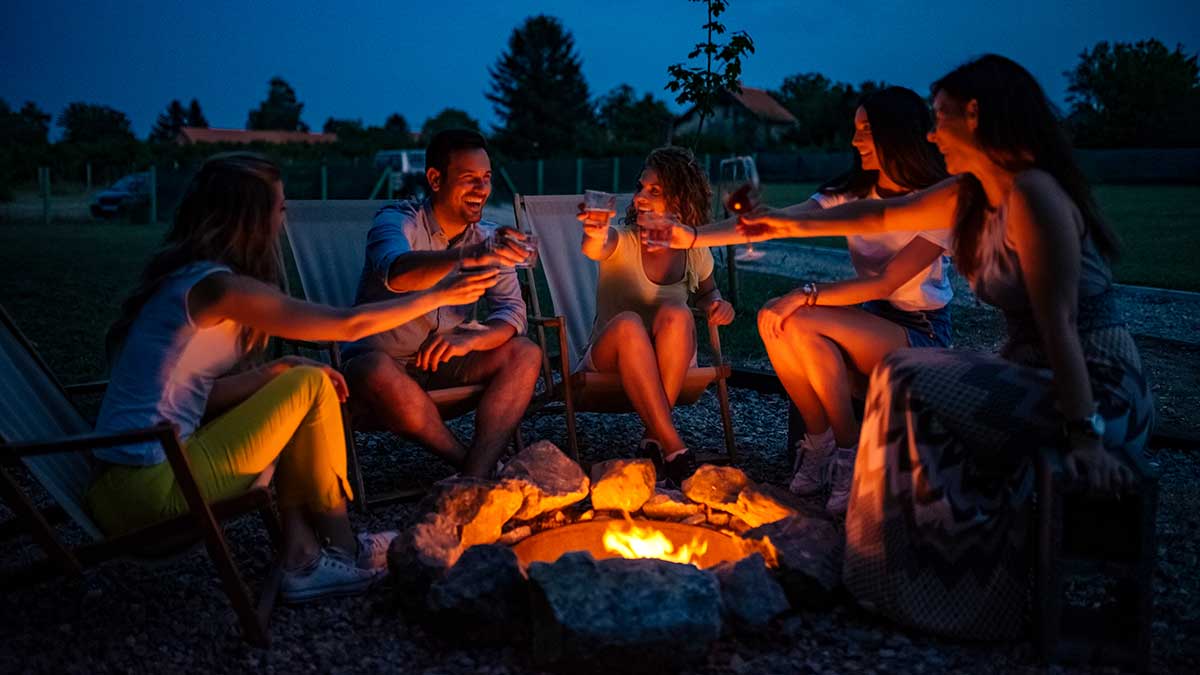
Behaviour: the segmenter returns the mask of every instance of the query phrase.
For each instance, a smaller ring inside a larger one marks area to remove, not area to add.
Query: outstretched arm
[[[291,339],[352,341],[396,327],[443,305],[461,305],[473,302],[498,280],[498,270],[492,269],[485,272],[449,275],[431,289],[394,299],[347,308],[340,308],[306,302],[286,295],[276,288],[251,277],[227,273],[212,274],[196,284],[188,294],[187,302],[189,314],[196,325],[206,327],[228,320],[277,336]]]
[[[737,222],[737,228],[745,237],[742,241],[759,241],[784,237],[841,236],[871,234],[895,231],[916,231],[951,227],[957,203],[959,180],[955,177],[951,177],[931,187],[899,197],[879,200],[858,200],[825,210],[791,211],[784,209],[744,216]]]

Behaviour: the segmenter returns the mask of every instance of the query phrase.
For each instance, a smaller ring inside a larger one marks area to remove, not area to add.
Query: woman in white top
[[[944,254],[951,246],[948,229],[849,236],[847,242],[857,278],[825,284],[807,283],[795,291],[767,302],[758,314],[759,331],[775,371],[804,420],[806,432],[798,450],[790,490],[800,495],[812,495],[833,483],[826,509],[838,515],[845,512],[860,429],[852,409],[851,394],[886,354],[903,347],[950,346],[950,317],[947,305],[952,295]],[[890,87],[865,95],[855,113],[853,145],[857,152],[851,170],[826,184],[806,202],[788,208],[789,213],[821,210],[856,200],[898,196],[933,185],[947,176],[940,154],[926,138],[931,122],[928,107],[919,95],[904,87]],[[726,227],[700,228],[694,246],[744,242]],[[690,229],[677,227],[671,242],[686,245],[693,239]]]
[[[292,357],[251,367],[270,335],[307,340],[353,340],[392,328],[444,305],[469,304],[497,281],[496,271],[463,276],[454,273],[429,290],[348,309],[316,305],[292,298],[280,290],[285,276],[278,245],[286,208],[279,168],[267,159],[249,152],[210,157],[191,181],[162,247],[151,259],[108,334],[112,376],[97,420],[98,431],[119,431],[169,422],[176,426],[202,495],[209,501],[241,494],[272,463],[282,524],[283,600],[293,602],[364,591],[386,574],[386,549],[395,533],[353,535],[347,514],[346,451],[339,404],[348,394],[340,373],[318,363]],[[128,532],[189,510],[161,446],[138,444],[95,451],[101,467],[86,497],[90,510],[102,527],[110,533]]]

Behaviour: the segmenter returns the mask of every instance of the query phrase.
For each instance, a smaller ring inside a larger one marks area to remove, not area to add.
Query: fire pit
[[[630,520],[586,521],[544,531],[520,541],[512,547],[522,568],[527,570],[532,562],[553,563],[567,552],[586,551],[596,560],[619,557],[630,558],[651,558],[673,562],[690,564],[702,569],[711,568],[721,563],[738,561],[761,547],[748,546],[741,538],[706,528],[686,524],[638,519]]]
[[[526,645],[537,664],[575,669],[632,668],[659,672],[702,659],[710,644],[726,630],[760,630],[774,617],[797,603],[808,605],[831,596],[840,575],[841,535],[825,516],[802,513],[787,496],[755,483],[737,468],[704,466],[677,491],[658,486],[649,460],[612,460],[593,465],[590,477],[553,445],[542,441],[525,449],[506,465],[498,480],[452,479],[439,484],[422,519],[394,541],[388,557],[400,605],[456,639]]]

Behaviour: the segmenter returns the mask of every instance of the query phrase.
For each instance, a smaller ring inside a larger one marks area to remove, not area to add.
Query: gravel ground
[[[114,560],[88,572],[81,579],[53,581],[0,594],[0,672],[212,671],[313,672],[402,672],[444,674],[533,672],[522,649],[462,648],[432,635],[396,612],[387,593],[275,610],[271,628],[273,647],[262,651],[244,644],[210,562],[201,547],[155,564]],[[843,603],[830,612],[799,611],[786,615],[760,636],[722,639],[696,673],[888,672],[971,673],[1042,672],[1029,643],[981,644],[953,642],[907,632]],[[1197,535],[1200,528],[1200,451],[1159,448],[1149,455],[1161,473],[1153,671],[1158,672],[1200,672],[1200,568]],[[1194,431],[1200,378],[1200,348],[1185,341],[1196,340],[1194,307],[1132,294],[1124,301],[1154,379],[1163,420]],[[735,389],[730,392],[743,468],[758,481],[782,483],[789,469],[784,454],[786,401],[778,396]],[[369,492],[405,482],[434,480],[450,473],[449,467],[421,450],[385,434],[359,434]],[[643,430],[634,415],[579,416],[581,451],[591,460],[631,455]],[[245,516],[228,527],[233,552],[252,586],[266,576],[268,542],[257,519]],[[961,347],[994,347],[1001,327],[997,315],[960,293],[956,306],[956,339]],[[709,393],[694,406],[676,411],[677,421],[691,447],[719,449],[721,434],[715,398]],[[373,529],[401,529],[416,520],[416,506],[400,503],[354,518],[357,526]],[[562,417],[542,417],[525,423],[525,439],[545,438],[565,447]],[[35,558],[39,551],[24,536],[0,547],[0,570]],[[804,258],[805,273],[817,279],[843,276],[836,257],[811,253]],[[473,419],[468,415],[452,424],[460,434],[468,434]],[[1051,672],[1115,672],[1056,667]],[[67,527],[66,538],[77,541],[82,534]],[[0,522],[12,515],[0,505]]]

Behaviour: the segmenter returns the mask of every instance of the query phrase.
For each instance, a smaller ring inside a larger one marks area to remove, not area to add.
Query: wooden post
[[[157,188],[157,170],[156,165],[151,165],[149,172],[150,213],[149,218],[150,224],[157,224],[158,205]]]
[[[92,187],[92,166],[90,161],[85,164],[85,192],[90,194]]]
[[[619,193],[620,187],[620,157],[613,157],[613,173],[612,177],[613,181],[612,193]]]
[[[544,194],[544,159],[538,159],[536,166],[536,191],[538,195]]]
[[[728,301],[736,308],[738,307],[738,281],[735,256],[736,246],[728,244],[725,248],[725,254],[727,266],[729,291]]]
[[[583,169],[583,158],[576,158],[576,175],[575,190],[576,194],[582,194],[583,190],[583,179],[582,175]]]
[[[321,201],[327,201],[328,197],[328,184],[327,167],[326,163],[323,159],[320,168]]]

